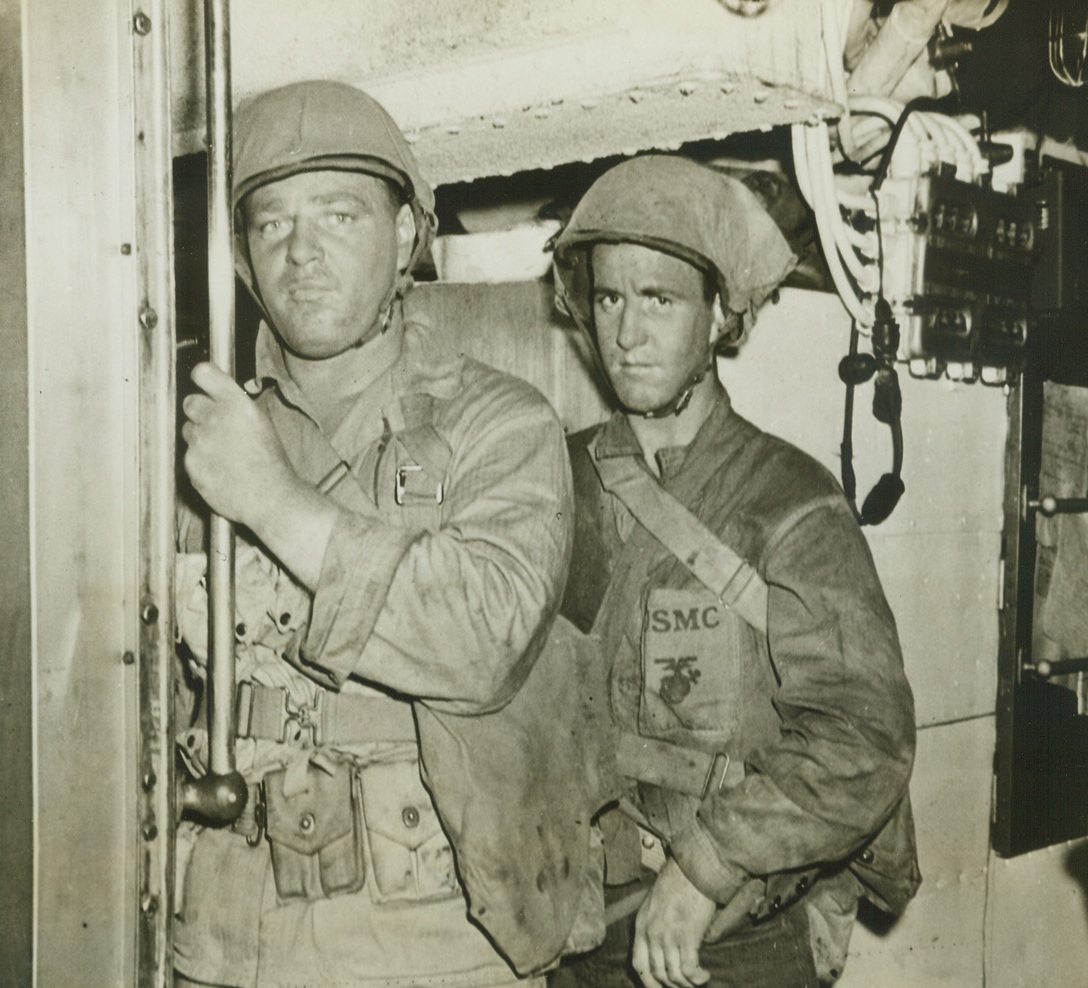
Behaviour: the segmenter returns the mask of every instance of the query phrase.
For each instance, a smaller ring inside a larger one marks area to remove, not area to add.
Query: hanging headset
[[[856,323],[852,323],[849,354],[839,362],[839,377],[847,385],[843,436],[841,446],[841,465],[843,489],[861,525],[879,525],[891,515],[906,488],[901,478],[903,455],[903,442],[901,422],[902,400],[898,377],[894,364],[899,342],[899,327],[893,318],[887,301],[882,297],[876,302],[876,320],[872,330],[873,354],[859,353],[857,348],[859,334]],[[852,426],[854,389],[856,385],[867,381],[875,375],[872,409],[875,418],[889,426],[892,435],[893,461],[892,470],[881,477],[865,498],[859,512],[856,500],[856,479],[853,468]]]
[[[902,398],[895,362],[900,344],[899,326],[883,293],[883,269],[884,263],[879,215],[879,204],[874,189],[873,200],[876,205],[878,257],[880,275],[878,296],[874,308],[875,319],[871,331],[872,354],[858,352],[859,329],[856,320],[852,320],[849,353],[839,362],[838,373],[846,388],[843,436],[840,448],[843,490],[861,525],[879,525],[891,515],[906,490],[901,476],[903,457],[903,438],[901,422]],[[888,425],[891,431],[893,458],[892,470],[882,476],[866,496],[859,511],[856,498],[856,477],[854,472],[852,436],[854,388],[875,376],[872,414],[879,421]]]

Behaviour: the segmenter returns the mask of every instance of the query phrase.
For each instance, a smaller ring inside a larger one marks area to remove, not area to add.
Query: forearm
[[[336,523],[340,509],[330,497],[321,493],[293,474],[284,477],[281,483],[255,492],[251,505],[242,521],[273,556],[311,593],[317,588],[328,543]]]
[[[700,888],[733,887],[745,876],[758,876],[842,860],[852,855],[881,828],[905,793],[913,762],[915,735],[912,697],[903,670],[895,628],[861,536],[845,513],[822,513],[802,523],[778,546],[767,567],[769,649],[780,681],[773,700],[780,719],[777,739],[746,755],[747,776],[738,787],[708,796],[701,804],[696,825],[677,841],[676,855]]]
[[[381,517],[340,512],[327,543],[303,657],[339,681],[352,674],[410,696],[478,708],[496,701],[552,615],[563,587],[570,548],[572,514],[569,472],[561,431],[550,410],[540,406],[515,413],[500,407],[479,425],[473,441],[456,444],[438,530],[408,529]]]

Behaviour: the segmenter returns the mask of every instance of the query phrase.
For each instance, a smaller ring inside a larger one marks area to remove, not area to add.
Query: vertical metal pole
[[[209,360],[229,374],[234,375],[234,302],[233,223],[231,204],[231,104],[229,0],[205,0],[206,89],[206,116],[208,147],[208,262],[209,284]],[[211,774],[222,777],[234,771],[234,578],[234,539],[230,521],[213,514],[210,520],[210,536],[208,560],[209,631],[209,656],[207,705]]]
[[[209,771],[203,778],[182,784],[181,801],[184,811],[211,823],[227,824],[238,818],[246,804],[247,790],[243,777],[235,770],[234,751],[235,724],[234,539],[230,521],[213,513],[210,518],[207,576],[209,611],[206,711],[209,740]],[[209,287],[209,353],[211,362],[233,377],[234,371],[234,299],[233,226],[231,204],[231,101],[228,0],[205,0],[206,121],[208,152],[208,265]]]

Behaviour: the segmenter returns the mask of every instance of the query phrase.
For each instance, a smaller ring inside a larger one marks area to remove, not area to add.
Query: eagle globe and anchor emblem
[[[700,678],[701,672],[696,666],[699,657],[692,655],[673,658],[660,658],[655,660],[657,664],[663,667],[666,673],[661,680],[658,687],[658,694],[665,703],[671,707],[675,707],[684,701]]]

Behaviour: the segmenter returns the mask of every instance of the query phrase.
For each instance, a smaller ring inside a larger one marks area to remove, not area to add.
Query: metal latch
[[[403,506],[407,497],[414,497],[418,496],[407,490],[409,474],[423,473],[424,469],[420,464],[409,463],[398,467],[395,476],[395,504]],[[438,505],[442,504],[444,500],[444,485],[440,480],[435,486],[434,503]]]

